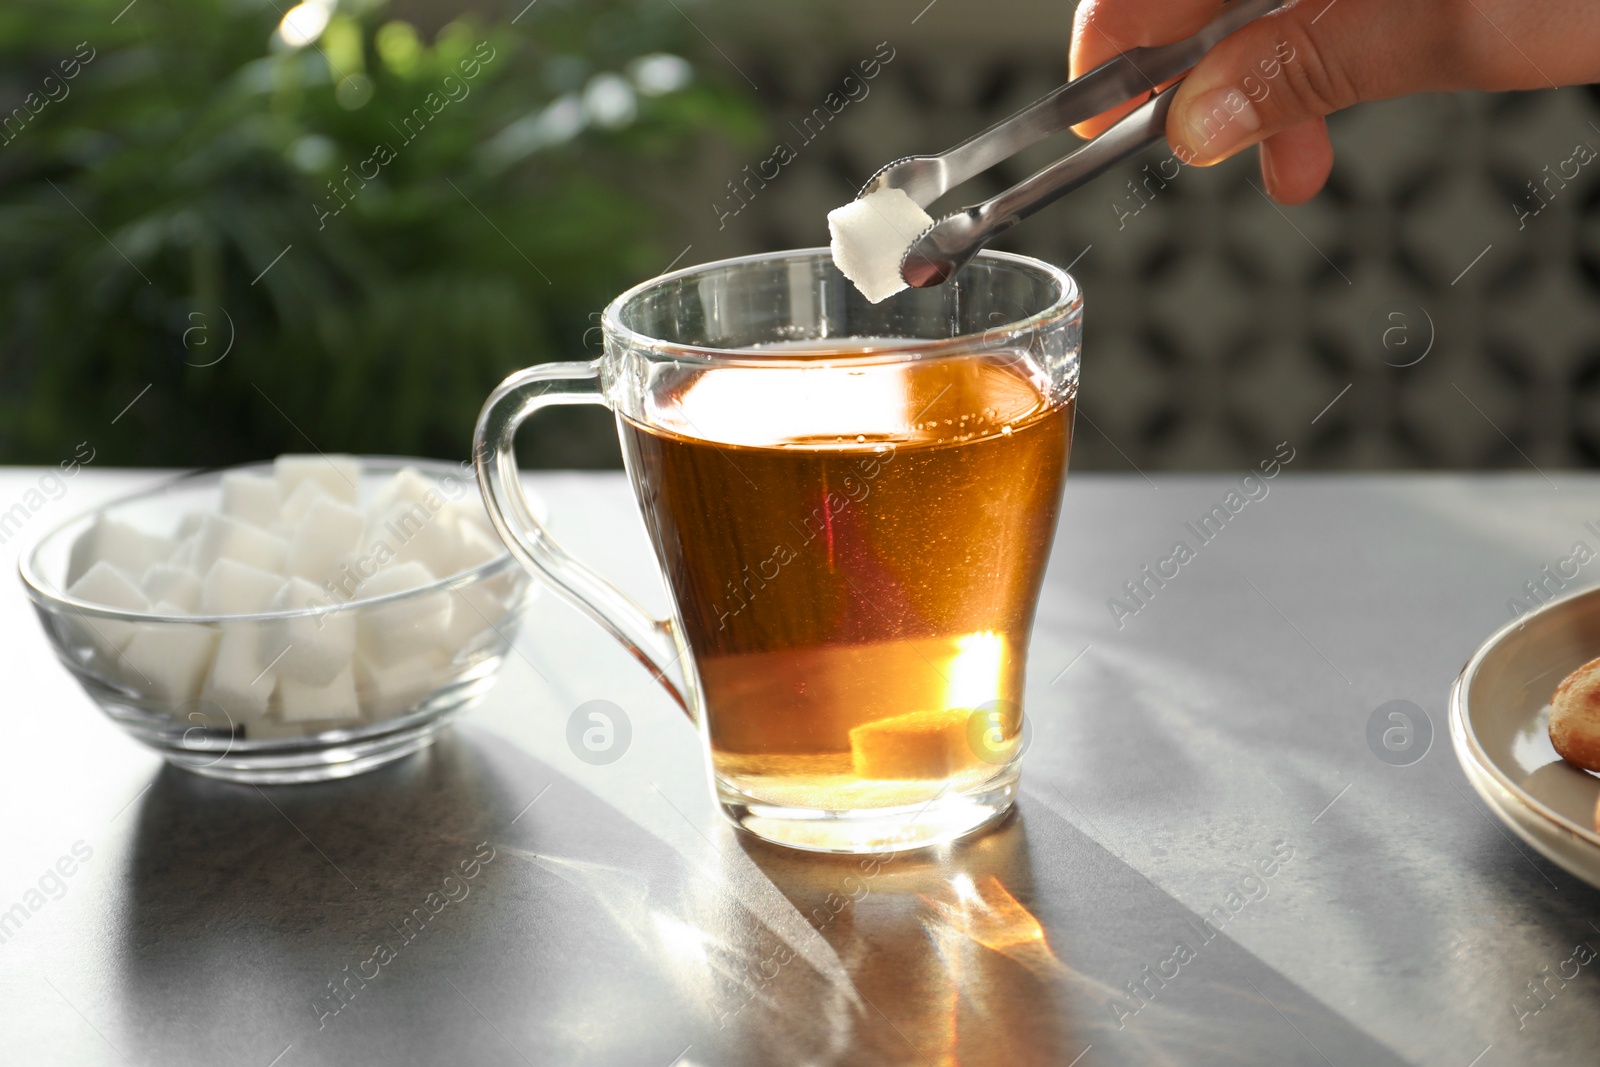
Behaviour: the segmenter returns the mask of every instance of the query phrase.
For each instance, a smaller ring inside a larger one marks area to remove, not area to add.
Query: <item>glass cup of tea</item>
[[[603,626],[647,667],[700,728],[718,801],[735,825],[775,843],[823,852],[880,852],[947,842],[1004,817],[1018,788],[1025,666],[1036,605],[1056,526],[1071,439],[1079,366],[1082,300],[1074,280],[1056,266],[987,250],[946,284],[869,304],[835,268],[825,248],[720,261],[664,275],[623,293],[603,312],[604,354],[594,361],[542,364],[511,375],[485,403],[475,434],[476,467],[489,513],[514,555]],[[529,506],[518,480],[513,438],[520,423],[548,405],[601,404],[614,412],[628,473],[674,608],[671,619],[656,619],[557,544]]]

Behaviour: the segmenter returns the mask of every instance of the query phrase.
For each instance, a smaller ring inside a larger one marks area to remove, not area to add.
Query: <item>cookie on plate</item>
[[[1567,761],[1590,771],[1600,771],[1600,659],[1594,659],[1573,671],[1559,685],[1552,696],[1548,735],[1557,752]]]

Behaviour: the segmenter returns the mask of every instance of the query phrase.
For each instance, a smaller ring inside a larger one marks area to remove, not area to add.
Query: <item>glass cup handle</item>
[[[540,409],[557,404],[595,404],[610,407],[600,381],[600,362],[596,361],[540,364],[512,374],[490,395],[480,413],[473,442],[477,478],[492,523],[514,556],[571,602],[592,617],[636,657],[692,718],[693,713],[685,695],[681,669],[673,673],[680,659],[671,621],[654,617],[614,585],[566,552],[534,515],[519,480],[514,444],[515,433],[523,421]]]

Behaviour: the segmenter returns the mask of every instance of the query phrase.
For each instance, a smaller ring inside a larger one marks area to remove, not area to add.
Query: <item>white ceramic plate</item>
[[[1539,852],[1583,880],[1600,888],[1600,835],[1595,828],[1596,803],[1600,798],[1600,778],[1562,761],[1551,744],[1547,733],[1550,697],[1561,680],[1574,669],[1600,656],[1600,588],[1561,598],[1499,630],[1469,660],[1451,691],[1450,726],[1454,749],[1470,783],[1498,817]]]

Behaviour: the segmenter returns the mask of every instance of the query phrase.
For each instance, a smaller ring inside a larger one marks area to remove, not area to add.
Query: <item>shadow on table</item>
[[[339,1007],[331,982],[346,983],[382,938],[400,954],[401,964],[387,969],[402,976],[373,985],[391,991],[419,978],[428,955],[487,938],[478,930],[488,919],[484,889],[507,865],[504,857],[484,863],[505,830],[504,822],[555,772],[533,760],[504,761],[482,734],[459,727],[443,732],[433,745],[405,759],[354,779],[289,787],[261,787],[214,781],[166,765],[138,804],[132,852],[126,861],[125,914],[118,917],[112,946],[123,975],[122,1002],[162,1056],[172,1055],[171,1037],[200,1027],[218,1046],[185,1044],[196,1062],[227,1062],[226,1056],[271,1055],[329,1020],[321,1011]],[[368,1022],[386,1015],[404,992],[354,1000]],[[359,999],[366,987],[358,977],[345,988]],[[352,1034],[360,1025],[338,1018],[338,1028]]]
[[[485,761],[474,741],[451,729],[418,754],[357,778],[287,787],[257,787],[207,779],[166,765],[138,805],[134,852],[129,870],[133,898],[151,908],[201,913],[214,901],[253,914],[268,928],[292,916],[300,901],[340,909],[391,888],[386,882],[418,871],[448,873],[494,832],[489,820],[510,801],[506,782],[485,771]]]

